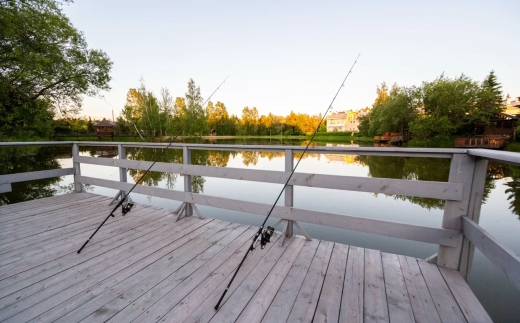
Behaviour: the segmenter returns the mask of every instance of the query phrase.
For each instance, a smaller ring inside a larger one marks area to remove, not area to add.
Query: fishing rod
[[[186,122],[177,134],[171,141],[166,148],[155,160],[151,165],[136,182],[127,194],[123,192],[124,196],[121,196],[121,200],[117,204],[110,213],[93,233],[77,252],[79,254],[99,230],[111,216],[115,218],[114,212],[122,205],[122,214],[123,216],[131,210],[134,204],[129,202],[124,205],[123,204],[127,199],[128,196],[141,181],[151,169],[154,165],[164,154],[177,138],[181,135],[183,131],[197,115],[195,112]],[[228,75],[213,92],[206,100],[202,105],[203,108],[205,105],[224,83],[229,77]]]
[[[322,118],[318,124],[304,150],[286,181],[278,196],[273,204],[261,226],[255,234],[250,245],[228,284],[220,298],[214,309],[218,310],[221,303],[249,253],[255,249],[254,246],[260,236],[260,241],[261,249],[264,249],[265,245],[270,242],[270,238],[274,232],[274,227],[269,226],[264,230],[267,221],[271,215],[284,190],[286,189],[291,178],[303,157],[307,151],[313,139],[330,109],[335,100],[348,77],[351,73],[360,55],[359,53],[350,69]]]

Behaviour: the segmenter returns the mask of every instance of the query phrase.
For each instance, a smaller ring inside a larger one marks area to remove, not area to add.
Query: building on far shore
[[[101,137],[111,137],[113,141],[114,138],[115,122],[111,122],[103,118],[104,119],[100,122],[93,123],[96,130],[96,135],[99,141],[100,139],[101,141]]]
[[[370,111],[366,108],[358,111],[349,110],[345,112],[341,112],[333,113],[327,117],[326,121],[327,131],[328,132],[338,131],[343,132],[358,132],[359,118],[365,115]]]
[[[502,103],[503,107],[504,105],[503,113],[509,115],[520,115],[520,97],[516,97],[516,99],[512,100],[508,93],[506,98]]]

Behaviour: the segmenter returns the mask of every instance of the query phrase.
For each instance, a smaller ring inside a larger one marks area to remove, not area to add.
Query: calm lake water
[[[413,224],[441,227],[444,201],[432,199],[299,187],[294,187],[294,206],[299,208]],[[306,156],[299,165],[297,172],[339,175],[437,181],[447,181],[450,163],[448,159],[315,154]],[[520,255],[520,168],[497,163],[490,163],[480,221],[481,226]],[[495,322],[514,322],[520,319],[520,293],[495,266],[476,249],[469,284]],[[315,238],[422,258],[426,258],[437,252],[436,245],[302,223],[305,230]],[[0,149],[0,174],[16,173],[49,169],[72,167],[69,147],[44,148]],[[194,190],[202,194],[273,204],[283,185],[193,176]],[[192,151],[192,164],[225,167],[272,170],[284,170],[284,153],[210,151]],[[72,188],[72,176],[13,184],[13,192],[0,195],[0,205],[71,192]],[[199,206],[200,211],[205,216],[257,226],[261,224],[264,217],[250,214]],[[144,179],[144,184],[183,191],[184,178],[178,175],[151,171]],[[115,180],[119,180],[118,168],[81,164],[82,175]],[[181,202],[136,194],[131,195],[137,203],[150,204],[175,210]],[[137,160],[155,160],[161,153],[162,149],[127,149],[127,158]],[[81,147],[81,155],[111,158],[117,158],[117,149],[105,147]],[[302,141],[241,141],[218,141],[224,143],[287,145],[303,145]],[[182,163],[182,150],[168,150],[161,161]],[[90,192],[113,197],[117,191],[100,187],[88,187]],[[129,182],[137,180],[144,171],[128,170]],[[354,144],[317,143],[321,145],[358,145]],[[273,218],[268,223],[272,224],[278,220]],[[283,196],[279,204],[283,205]]]

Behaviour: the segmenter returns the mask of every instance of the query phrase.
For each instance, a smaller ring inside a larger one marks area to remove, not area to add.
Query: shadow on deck
[[[277,242],[280,232],[263,251],[259,247],[247,259],[217,313],[213,308],[246,250],[257,228],[210,218],[202,220],[192,217],[176,222],[171,211],[151,206],[139,205],[124,217],[118,215],[107,222],[81,254],[75,253],[112,208],[108,206],[109,198],[87,193],[76,193],[0,207],[0,322],[50,321],[61,322],[195,322],[311,322],[361,322],[382,321],[405,322],[486,322],[491,320],[466,283],[457,271],[437,267],[420,259],[319,240],[307,241],[297,235],[282,247]]]

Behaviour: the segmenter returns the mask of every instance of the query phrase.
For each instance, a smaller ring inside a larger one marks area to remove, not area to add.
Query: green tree
[[[476,104],[472,112],[472,119],[481,123],[488,125],[491,118],[494,114],[502,112],[502,95],[501,86],[497,79],[497,78],[493,71],[492,70],[482,83],[478,92]]]
[[[100,91],[109,89],[110,73],[112,63],[102,50],[89,49],[82,33],[75,29],[67,17],[63,15],[60,2],[51,0],[14,0],[1,2],[0,17],[0,136],[45,136],[50,134],[53,115],[79,111],[83,95],[95,95]]]
[[[416,121],[412,123],[410,128],[415,138],[419,139],[423,139],[435,137],[440,138],[447,138],[472,122],[471,114],[475,107],[479,92],[479,84],[464,75],[454,79],[450,79],[443,75],[431,82],[424,82],[422,86],[419,90],[419,95],[422,102],[423,116]]]
[[[95,132],[95,129],[94,124],[91,119],[90,116],[87,123],[87,131],[90,132]]]
[[[183,127],[185,126],[184,134],[191,135],[202,135],[207,132],[207,128],[205,112],[202,106],[203,100],[200,91],[200,87],[196,86],[194,81],[191,78],[188,84],[188,92],[185,93],[185,109],[180,117],[181,117],[181,123]]]

